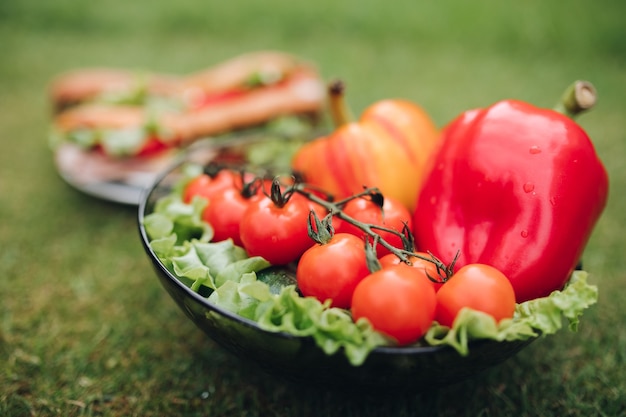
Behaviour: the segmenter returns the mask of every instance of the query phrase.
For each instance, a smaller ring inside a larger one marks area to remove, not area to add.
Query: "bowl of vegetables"
[[[359,208],[350,215],[349,206],[363,200],[380,212],[388,198],[378,187],[336,199],[318,187],[308,185],[293,169],[294,154],[301,152],[310,141],[236,138],[203,145],[202,157],[183,161],[163,174],[141,199],[137,221],[142,244],[161,284],[187,317],[224,348],[272,373],[297,381],[345,389],[372,390],[415,390],[457,382],[504,361],[535,340],[560,330],[566,320],[574,330],[583,311],[595,302],[598,290],[587,282],[587,273],[579,269],[572,273],[564,286],[544,296],[509,304],[503,317],[470,307],[458,308],[449,323],[437,311],[438,295],[459,273],[452,260],[446,264],[428,252],[416,252],[410,229],[389,227],[359,215],[372,210]],[[391,271],[391,280],[365,290],[358,286],[380,271]],[[305,253],[316,248],[330,248],[339,235],[342,239],[329,258]],[[358,269],[362,275],[357,279],[343,276]],[[390,284],[400,275],[405,275],[397,288]],[[267,213],[281,209],[281,216],[267,217]],[[381,262],[384,257],[396,259],[387,266]],[[395,325],[408,316],[406,327]],[[418,274],[420,286],[412,286]],[[384,297],[388,303],[376,305]],[[414,268],[423,261],[427,266]]]

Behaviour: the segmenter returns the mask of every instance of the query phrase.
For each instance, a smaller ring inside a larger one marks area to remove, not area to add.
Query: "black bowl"
[[[138,217],[139,229],[143,246],[161,283],[176,303],[191,320],[215,341],[243,359],[252,361],[268,371],[295,381],[343,389],[386,391],[417,390],[451,384],[476,374],[507,359],[532,342],[534,338],[523,341],[501,342],[487,340],[471,342],[468,356],[463,356],[449,346],[425,347],[380,347],[371,352],[363,364],[359,366],[351,365],[341,351],[331,356],[326,354],[315,344],[312,338],[298,337],[285,333],[268,331],[261,328],[254,322],[209,303],[207,299],[192,290],[174,276],[157,257],[150,247],[143,220],[152,211],[157,200],[170,193],[174,184],[182,177],[182,166],[178,165],[167,172],[146,192],[140,202]],[[213,160],[227,157],[230,161],[234,155],[240,155],[246,143],[237,142],[234,146],[221,144],[208,153]]]

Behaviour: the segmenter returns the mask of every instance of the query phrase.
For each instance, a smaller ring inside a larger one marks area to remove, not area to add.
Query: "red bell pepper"
[[[512,282],[518,303],[545,295],[564,286],[580,258],[594,227],[606,204],[608,191],[608,175],[585,131],[569,117],[555,110],[538,108],[521,101],[503,100],[487,108],[467,111],[451,122],[444,130],[440,149],[418,198],[414,219],[414,232],[418,249],[429,251],[447,263],[458,254],[456,269],[470,263],[485,263],[500,269]],[[571,115],[585,109],[584,102],[580,103],[574,99],[590,99],[592,106],[595,99],[593,85],[577,83],[572,86],[565,108]]]

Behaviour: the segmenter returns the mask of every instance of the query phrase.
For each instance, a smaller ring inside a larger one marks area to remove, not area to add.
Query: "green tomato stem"
[[[328,216],[322,220],[320,220],[315,211],[311,209],[309,216],[307,224],[307,229],[309,237],[314,240],[318,244],[323,245],[328,243],[332,238],[334,234],[334,229],[332,225],[331,216]]]
[[[396,230],[362,222],[346,214],[342,209],[342,205],[355,198],[359,198],[373,194],[381,194],[377,188],[369,188],[360,193],[354,195],[338,202],[332,202],[319,197],[311,192],[307,191],[305,184],[296,184],[292,190],[303,195],[311,201],[325,208],[329,212],[331,216],[336,216],[362,230],[365,234],[369,236],[375,244],[380,244],[400,259],[404,263],[411,264],[411,257],[418,258],[434,263],[439,271],[444,273],[443,281],[447,280],[452,274],[453,264],[447,265],[432,255],[426,256],[404,249],[397,248],[389,243],[376,232],[376,230],[389,232],[401,237],[404,242],[405,236]]]
[[[554,108],[554,110],[567,116],[573,119],[579,114],[592,108],[597,103],[597,93],[595,87],[589,81],[579,81],[574,82],[566,89],[561,98],[561,99]]]

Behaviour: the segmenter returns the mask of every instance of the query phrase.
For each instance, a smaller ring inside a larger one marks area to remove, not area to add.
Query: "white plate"
[[[174,150],[162,153],[156,157],[143,158],[114,159],[97,152],[87,151],[72,143],[64,143],[55,150],[54,161],[61,178],[71,186],[84,193],[100,199],[122,204],[137,206],[144,192],[151,187],[158,178],[160,174],[183,159],[189,159],[201,163],[210,159],[213,152],[208,144],[213,141],[208,139],[196,142],[185,150]]]

